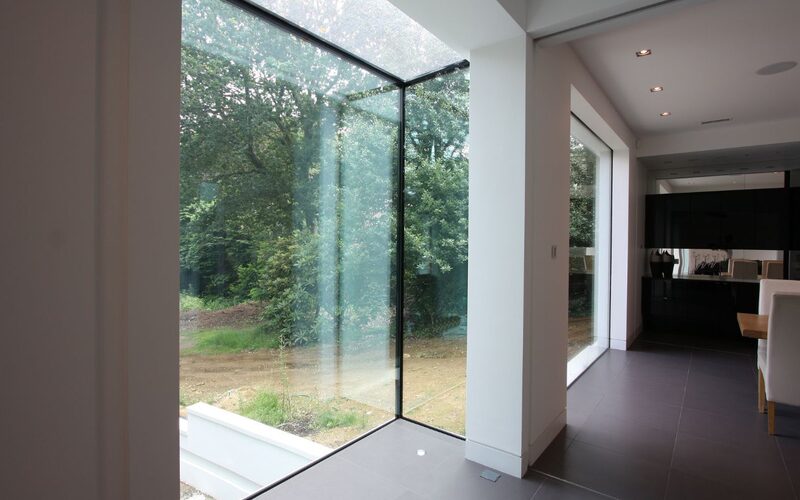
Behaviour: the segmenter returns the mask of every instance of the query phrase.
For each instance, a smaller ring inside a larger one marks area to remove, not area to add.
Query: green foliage
[[[318,338],[318,277],[316,236],[308,231],[295,231],[292,235],[262,242],[258,255],[256,265],[262,280],[250,290],[250,297],[266,301],[263,317],[265,324],[265,330],[277,334],[284,345],[300,345],[315,342]]]
[[[188,354],[215,354],[245,352],[249,352],[262,349],[278,348],[281,344],[280,338],[276,334],[268,333],[261,327],[255,327],[238,330],[226,328],[203,331],[193,334],[195,345],[191,348],[181,352]]]
[[[329,429],[341,427],[360,427],[362,428],[366,426],[366,419],[365,415],[350,411],[343,411],[333,408],[328,408],[317,415],[315,421],[315,426],[320,429]]]
[[[180,307],[180,311],[201,310],[205,308],[205,305],[203,299],[186,293],[180,293],[180,297],[179,301]]]
[[[286,401],[278,395],[270,392],[262,391],[250,400],[244,403],[240,407],[240,414],[253,420],[275,427],[279,426],[291,420],[291,413],[290,408]]]
[[[568,307],[568,316],[571,318],[583,318],[592,316],[593,308],[593,301],[591,296],[583,295],[577,295],[569,298]]]
[[[570,234],[570,247],[594,247],[595,229],[595,204],[596,156],[587,148],[571,137],[570,146]]]
[[[179,405],[183,407],[189,406],[201,400],[195,396],[191,396],[186,394],[183,390],[179,390]]]
[[[283,345],[307,345],[343,330],[348,335],[388,334],[395,314],[393,303],[396,224],[396,172],[399,156],[399,90],[387,82],[220,0],[183,0],[181,91],[180,253],[182,308],[210,308],[252,300],[264,302],[263,331],[278,338]],[[403,309],[408,318],[423,325],[466,312],[468,72],[460,71],[410,88],[407,96],[405,264],[408,294]],[[216,349],[238,349],[240,336],[215,334]],[[436,275],[433,289],[416,273]]]
[[[408,90],[405,180],[406,184],[405,237],[405,278],[406,289],[404,310],[411,335],[418,337],[439,336],[460,322],[459,316],[466,315],[466,278],[468,226],[468,161],[467,152],[469,79],[467,72],[456,72],[417,85]]]
[[[367,422],[365,415],[352,411],[345,411],[338,408],[320,403],[314,403],[313,407],[304,411],[290,404],[289,398],[267,391],[260,391],[251,399],[240,405],[239,413],[244,416],[273,427],[280,427],[286,424],[311,422],[309,430],[318,430],[342,427],[365,427]]]
[[[194,310],[213,311],[227,308],[236,305],[237,301],[229,298],[221,297],[211,297],[203,298],[192,295],[188,293],[180,293],[180,310],[181,312]]]

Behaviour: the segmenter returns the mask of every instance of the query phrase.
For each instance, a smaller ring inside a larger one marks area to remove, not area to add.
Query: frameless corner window
[[[403,357],[403,414],[414,420],[461,435],[465,434],[467,296],[468,162],[469,71],[462,69],[407,87],[406,94],[405,158],[404,280]]]
[[[232,477],[242,496],[268,485],[395,416],[396,390],[395,317],[397,183],[399,163],[401,92],[397,85],[227,2],[219,0],[186,0],[183,4],[181,93],[180,224],[180,389],[182,478],[208,488],[207,495],[218,499],[213,477]],[[212,471],[198,481],[199,469]]]
[[[408,80],[463,60],[461,56],[387,0],[332,0],[323,2],[312,0],[253,0],[254,3],[301,27],[327,41],[404,80]]]
[[[461,58],[385,1],[259,1],[285,19],[241,0],[183,0],[180,135],[180,430],[182,495],[213,499],[240,498],[271,485],[381,425],[403,416],[459,433],[464,432],[469,72],[460,64],[438,71]],[[429,72],[433,73],[410,82],[405,79]]]

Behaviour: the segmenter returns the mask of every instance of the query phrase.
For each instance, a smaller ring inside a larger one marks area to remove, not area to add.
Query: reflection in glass
[[[610,244],[611,200],[611,150],[581,123],[572,117],[570,150],[569,297],[568,336],[568,382],[573,380],[609,346]]]
[[[400,105],[398,87],[228,3],[217,0],[186,0],[183,5],[181,98],[180,244],[181,294],[180,337],[180,414],[188,419],[188,443],[196,442],[201,426],[192,420],[205,405],[248,418],[301,439],[283,448],[305,450],[291,459],[278,454],[272,462],[260,455],[261,463],[232,463],[227,466],[255,490],[395,416],[395,236]],[[232,439],[216,446],[224,454],[236,442]]]
[[[415,420],[464,435],[467,287],[468,132],[469,73],[464,69],[409,87],[406,92],[405,185],[405,249],[404,360],[403,415]]]
[[[380,68],[404,80],[408,80],[462,60],[461,56],[408,16],[388,0],[327,0],[322,2],[314,0],[255,0],[256,3],[343,49],[350,51]]]

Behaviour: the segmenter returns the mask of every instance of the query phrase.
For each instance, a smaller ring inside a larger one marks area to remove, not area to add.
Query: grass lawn
[[[249,327],[241,329],[223,328],[201,331],[185,335],[192,340],[193,346],[181,351],[182,355],[205,354],[220,354],[244,352],[250,352],[262,349],[271,349],[280,347],[280,341],[278,335],[268,334],[258,327]]]

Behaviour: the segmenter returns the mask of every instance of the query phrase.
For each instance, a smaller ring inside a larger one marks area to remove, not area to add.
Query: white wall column
[[[530,194],[530,179],[526,174],[530,159],[529,134],[530,74],[533,45],[527,36],[522,35],[471,52],[470,122],[469,227],[469,298],[467,372],[466,458],[518,477],[524,475],[528,465],[528,393],[526,389],[528,360],[526,289],[531,277],[526,250],[526,237],[529,233],[526,209]]]
[[[524,474],[529,463],[535,461],[566,424],[566,407],[569,213],[570,109],[575,105],[581,119],[614,150],[613,172],[612,285],[620,287],[611,297],[611,344],[622,349],[635,337],[638,261],[633,251],[617,250],[638,247],[637,234],[641,230],[631,210],[640,201],[630,187],[640,181],[637,172],[631,170],[630,149],[634,143],[633,136],[600,89],[568,46],[537,48],[528,37],[518,37],[471,51],[469,286],[469,324],[467,362],[467,458],[514,475]]]

